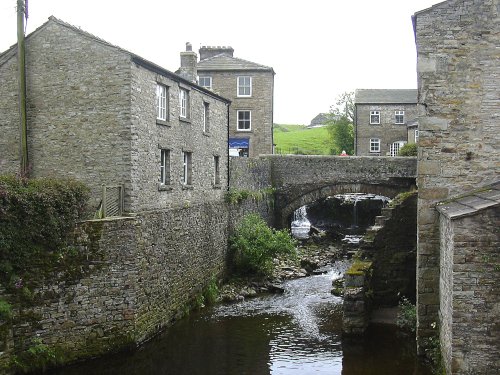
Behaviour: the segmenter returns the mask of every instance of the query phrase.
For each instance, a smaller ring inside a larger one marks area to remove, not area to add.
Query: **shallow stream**
[[[286,292],[280,295],[268,295],[230,305],[220,305],[195,313],[178,322],[165,333],[147,343],[137,351],[99,359],[52,372],[61,375],[142,375],[147,374],[198,375],[297,375],[322,374],[365,375],[369,374],[398,375],[428,375],[432,373],[415,358],[414,339],[398,334],[394,327],[387,325],[374,325],[362,340],[348,341],[341,337],[342,303],[341,298],[330,294],[332,280],[340,277],[348,264],[342,261],[337,263],[324,274],[288,281],[284,285]]]

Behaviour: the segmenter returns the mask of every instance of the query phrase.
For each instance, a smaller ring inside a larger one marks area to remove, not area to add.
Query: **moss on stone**
[[[347,270],[346,274],[349,275],[362,275],[366,273],[371,267],[373,262],[369,261],[364,261],[356,259],[349,269]]]

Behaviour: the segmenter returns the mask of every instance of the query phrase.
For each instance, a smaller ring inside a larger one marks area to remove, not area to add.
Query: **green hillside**
[[[326,127],[314,128],[308,128],[304,125],[274,124],[274,143],[276,144],[275,153],[280,154],[295,154],[318,155],[325,155],[330,154],[330,138]]]

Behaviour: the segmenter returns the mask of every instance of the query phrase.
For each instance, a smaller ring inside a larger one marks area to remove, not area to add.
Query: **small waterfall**
[[[301,239],[305,239],[309,237],[309,231],[311,226],[310,222],[307,218],[307,213],[306,206],[302,206],[294,212],[293,220],[291,224],[291,231],[293,236]]]

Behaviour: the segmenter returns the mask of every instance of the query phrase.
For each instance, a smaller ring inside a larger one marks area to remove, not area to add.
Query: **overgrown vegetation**
[[[433,370],[433,373],[437,375],[446,374],[445,368],[441,352],[441,348],[439,334],[439,329],[437,323],[432,323],[432,327],[435,331],[434,335],[428,337],[423,340],[423,345],[425,353],[426,358],[431,362],[431,366]]]
[[[8,291],[14,291],[26,297],[30,297],[29,287],[35,279],[39,279],[56,270],[65,268],[67,262],[76,253],[75,249],[68,246],[75,223],[79,220],[84,212],[89,190],[82,184],[73,180],[37,179],[27,179],[9,175],[0,177],[0,249],[0,281]]]
[[[277,230],[270,228],[262,218],[256,214],[250,214],[245,216],[236,228],[234,233],[229,240],[233,265],[236,272],[245,275],[268,275],[272,272],[273,266],[273,259],[279,255],[296,256],[296,243],[292,236],[285,230]]]
[[[34,338],[28,349],[13,357],[11,363],[11,369],[15,370],[18,373],[32,373],[34,370],[44,372],[49,368],[55,366],[64,362],[64,355],[57,350],[57,348],[47,346],[38,338]]]
[[[417,156],[417,144],[415,143],[406,143],[404,146],[399,149],[398,156]]]
[[[0,299],[0,321],[4,321],[9,320],[12,316],[12,306],[6,301],[2,299]]]
[[[260,201],[267,197],[271,196],[274,192],[273,188],[269,189],[265,189],[256,191],[251,190],[239,189],[235,189],[231,188],[225,195],[225,202],[232,204],[238,204],[242,202],[247,199],[252,199],[258,201]]]
[[[399,305],[397,319],[397,323],[398,327],[409,332],[414,333],[416,332],[416,325],[417,321],[416,310],[416,306],[410,302],[407,298],[404,297],[400,300]]]

